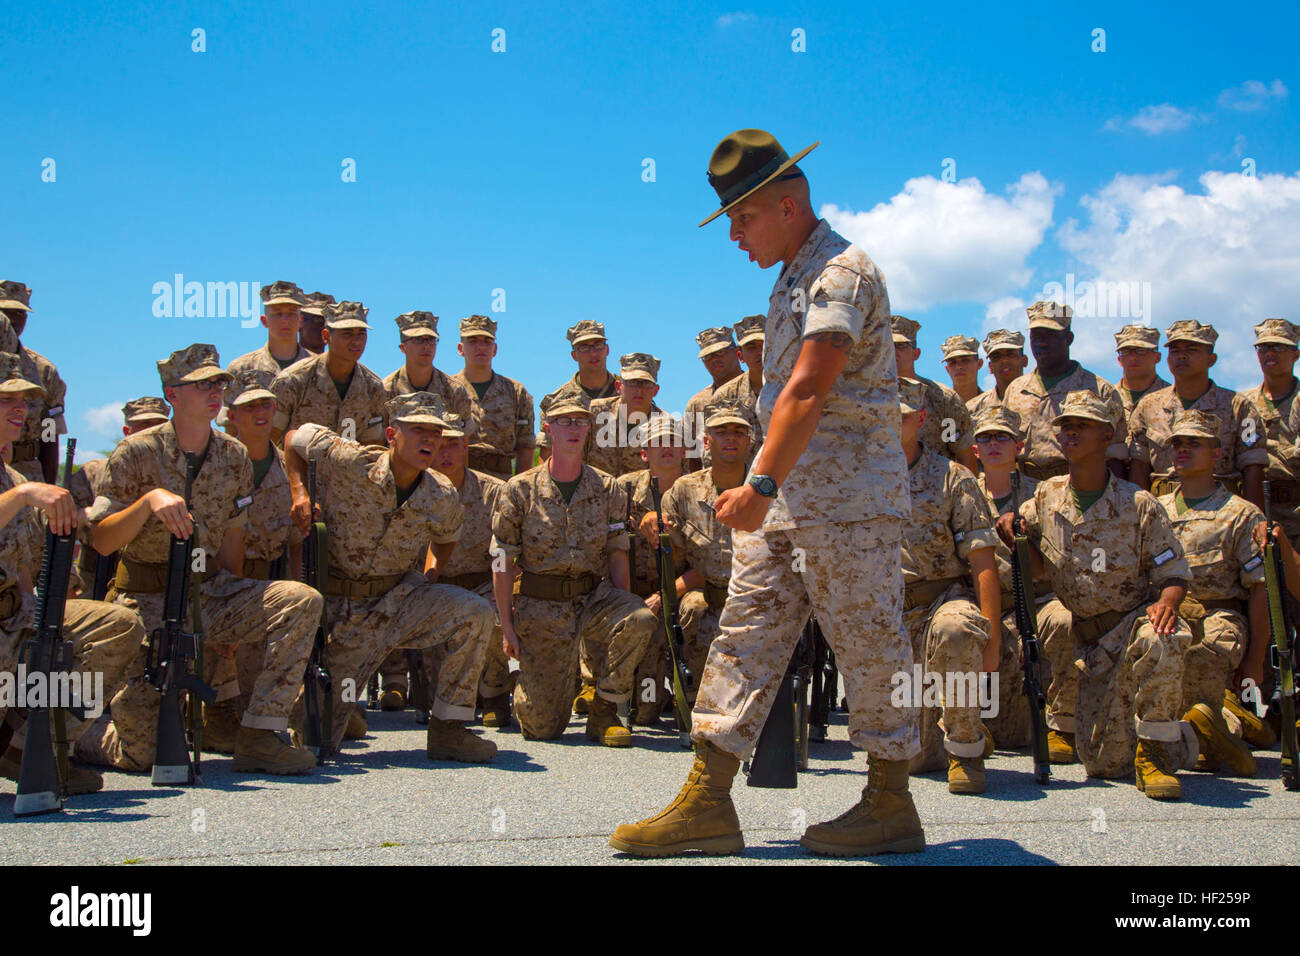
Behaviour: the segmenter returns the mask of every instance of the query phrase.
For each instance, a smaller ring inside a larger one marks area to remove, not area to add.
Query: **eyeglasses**
[[[224,391],[227,387],[227,382],[223,379],[206,379],[196,382],[190,383],[197,391],[206,393],[214,389]]]
[[[1256,344],[1254,347],[1257,353],[1274,353],[1292,351],[1298,350],[1296,346],[1286,345],[1278,343],[1265,343],[1261,344]]]
[[[1015,441],[1014,436],[1004,432],[986,432],[975,436],[975,443],[982,445]]]
[[[1158,350],[1138,347],[1124,347],[1117,350],[1117,354],[1121,357],[1137,357],[1148,354],[1156,354]]]
[[[552,426],[571,427],[585,426],[589,424],[589,419],[585,417],[569,417],[550,418],[548,421]]]
[[[607,343],[602,341],[598,343],[584,343],[575,345],[573,350],[579,353],[589,353],[598,351],[607,347]]]

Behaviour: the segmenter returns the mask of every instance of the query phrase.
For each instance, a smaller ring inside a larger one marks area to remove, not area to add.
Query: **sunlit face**
[[[1174,471],[1181,477],[1198,477],[1213,474],[1215,467],[1221,456],[1221,450],[1218,442],[1210,438],[1183,436],[1175,436],[1170,439]]]
[[[468,454],[469,440],[467,435],[453,438],[444,437],[435,464],[436,470],[447,475],[457,473],[466,467]]]
[[[562,450],[572,453],[579,453],[583,450],[591,422],[590,415],[567,412],[559,416],[544,421],[543,428],[550,436],[552,453]]]
[[[739,249],[747,254],[750,261],[758,263],[765,270],[783,259],[787,239],[783,225],[787,215],[783,205],[785,201],[774,201],[761,190],[732,208],[726,214],[730,220],[730,239],[737,243]],[[788,202],[793,211],[793,200]]]
[[[399,345],[399,350],[404,354],[411,365],[417,368],[426,368],[433,363],[437,348],[437,338],[433,336],[404,337]]]
[[[944,365],[955,388],[962,386],[977,387],[979,373],[983,366],[983,361],[976,356],[970,355],[960,355],[945,360]]]
[[[982,431],[974,437],[974,452],[978,460],[987,468],[995,469],[1011,467],[1016,461],[1017,457],[1024,447],[1023,442],[1018,441],[1016,437],[1006,432],[995,430]]]
[[[581,341],[571,349],[571,356],[579,366],[580,370],[585,369],[594,371],[604,369],[609,353],[609,346],[605,339]]]
[[[998,385],[1003,388],[1016,378],[1023,374],[1028,364],[1028,359],[1023,350],[1016,348],[1004,348],[996,350],[988,356],[988,366]]]
[[[1262,372],[1267,376],[1292,372],[1300,354],[1296,347],[1277,343],[1264,343],[1255,346],[1258,361]]]
[[[1160,356],[1159,350],[1129,346],[1117,349],[1117,360],[1119,365],[1124,371],[1126,376],[1141,380],[1154,375]]]
[[[386,436],[394,459],[407,467],[423,470],[433,466],[443,443],[441,426],[424,423],[395,422],[386,429]]]
[[[27,416],[30,402],[35,400],[34,393],[23,393],[1,392],[0,397],[0,443],[17,441],[21,435]]]
[[[302,314],[299,306],[291,303],[278,303],[265,306],[261,322],[272,338],[285,339],[296,337],[299,333],[302,325]]]
[[[258,443],[269,439],[276,407],[275,399],[262,398],[228,407],[227,412],[228,419],[234,423],[240,440],[246,443]]]
[[[1039,327],[1030,329],[1029,336],[1031,350],[1038,365],[1050,368],[1057,368],[1069,362],[1070,356],[1070,346],[1073,340],[1072,332]]]
[[[173,408],[173,417],[192,420],[205,418],[209,421],[214,420],[221,410],[227,381],[223,378],[212,378],[192,383],[174,386],[164,389],[164,395]]]
[[[1213,348],[1206,344],[1182,340],[1178,340],[1168,344],[1168,366],[1174,377],[1188,377],[1195,378],[1202,375],[1206,375],[1217,360]]]
[[[458,346],[458,351],[468,364],[477,365],[486,365],[497,355],[497,343],[492,337],[485,335],[471,335],[473,336],[462,337]]]
[[[1109,425],[1089,419],[1070,416],[1063,419],[1057,427],[1057,433],[1062,452],[1067,461],[1073,462],[1097,455],[1104,455],[1113,435],[1113,429]]]
[[[323,331],[323,339],[331,352],[338,354],[353,362],[359,361],[364,353],[368,336],[368,330],[359,328],[330,329],[326,327]]]
[[[714,464],[731,465],[744,462],[748,454],[751,441],[751,435],[749,427],[734,423],[726,423],[707,429],[704,436],[705,447],[710,450],[711,459]]]

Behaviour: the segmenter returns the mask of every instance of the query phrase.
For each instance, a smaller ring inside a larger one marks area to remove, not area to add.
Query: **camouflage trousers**
[[[137,613],[99,601],[69,599],[66,604],[62,636],[73,643],[73,672],[83,675],[81,682],[81,699],[92,711],[87,720],[79,720],[69,713],[66,718],[67,740],[74,744],[102,713],[106,712],[109,701],[125,684],[131,662],[138,654],[145,637],[145,631]],[[0,640],[5,644],[0,656],[6,663],[4,669],[12,673],[16,667],[20,640],[30,637],[33,632],[26,629],[13,633],[0,627]],[[15,731],[10,746],[21,750],[24,743],[26,720],[17,710],[0,707],[0,716]]]
[[[701,589],[684,592],[678,603],[678,618],[683,634],[685,665],[695,681],[695,687],[687,691],[688,700],[693,704],[698,692],[698,683],[704,667],[710,645],[720,631],[719,614],[709,607]],[[656,616],[657,625],[652,633],[636,671],[636,684],[639,703],[650,703],[657,700],[666,705],[670,698],[670,675],[667,659],[667,635],[661,614]]]
[[[603,579],[594,590],[572,601],[548,601],[519,594],[514,597],[513,622],[519,642],[520,669],[514,695],[515,710],[524,736],[530,739],[554,739],[560,737],[568,723],[572,704],[574,677],[579,665],[580,646],[585,643],[591,647],[591,661],[599,661],[595,684],[598,696],[618,704],[631,698],[635,670],[656,627],[656,619],[639,597],[614,587]]]
[[[984,719],[985,726],[998,746],[1010,749],[1026,747],[1032,743],[1032,713],[1023,689],[1024,674],[1022,660],[1023,648],[1013,608],[1002,615],[1001,644],[998,676],[998,709],[996,714]],[[1045,692],[1050,682],[1050,675],[1042,649],[1040,639],[1039,681]],[[1037,616],[1041,614],[1046,602],[1036,607]],[[1012,606],[1004,594],[1004,607]]]
[[[502,631],[498,621],[495,625],[488,644],[484,668],[479,680],[478,695],[486,699],[506,694],[509,688],[509,661],[505,654],[502,641]],[[405,651],[393,651],[384,661],[379,671],[384,689],[396,688],[407,694],[410,665]],[[436,686],[441,665],[447,651],[445,644],[425,649],[421,652],[424,679],[427,687]],[[492,606],[495,615],[492,582],[488,581],[469,592],[485,598]]]
[[[1073,617],[1059,600],[1053,599],[1040,606],[1037,615],[1040,650],[1047,676],[1045,685],[1046,703],[1045,720],[1048,728],[1066,733],[1074,733],[1078,694],[1079,672],[1073,665],[1075,657],[1074,639],[1071,630]]]
[[[202,616],[205,634],[205,673],[208,655],[221,645],[248,644],[265,647],[261,668],[241,723],[246,727],[279,731],[287,728],[291,708],[300,691],[322,599],[318,593],[302,583],[289,581],[257,581],[222,572],[202,586]],[[108,713],[99,719],[79,744],[78,758],[127,771],[150,770],[156,745],[159,694],[145,676],[146,651],[141,648],[130,665],[125,686],[112,698]],[[113,599],[116,605],[138,612],[149,634],[163,626],[163,593],[117,592]]]
[[[1122,777],[1132,773],[1138,738],[1176,744],[1182,739],[1180,724],[1183,687],[1183,660],[1193,636],[1181,617],[1173,634],[1158,635],[1141,607],[1129,612],[1122,621],[1093,644],[1085,645],[1073,640],[1072,666],[1077,674],[1077,700],[1071,726],[1052,725],[1061,730],[1074,730],[1077,753],[1089,776],[1104,778]],[[1056,599],[1039,612],[1043,637],[1059,642],[1063,623],[1068,631],[1072,617]]]
[[[442,647],[445,654],[440,666],[437,685],[430,685],[430,713],[434,719],[464,721],[474,719],[477,684],[497,619],[491,605],[476,593],[451,585],[430,583],[420,572],[408,571],[398,584],[380,597],[364,599],[330,597],[325,600],[330,629],[325,661],[334,685],[333,722],[333,744],[338,748],[359,692],[390,652]],[[303,708],[295,708],[295,723]]]
[[[988,623],[974,601],[970,589],[961,584],[953,584],[935,602],[903,612],[904,624],[910,636],[914,659],[922,665],[923,673],[937,684],[942,704],[937,707],[922,703],[919,720],[921,752],[912,762],[913,773],[927,772],[947,768],[946,752],[961,757],[980,757],[985,746],[978,697],[983,650],[989,639]],[[924,701],[924,685],[912,689]],[[954,700],[947,697],[950,688],[954,693]]]
[[[1185,656],[1180,714],[1184,714],[1199,702],[1210,706],[1212,713],[1217,714],[1221,711],[1229,681],[1244,657],[1249,641],[1248,621],[1244,615],[1228,609],[1213,609],[1199,622],[1192,625],[1192,643]]]
[[[915,708],[891,706],[891,676],[912,670],[912,651],[902,620],[903,581],[899,561],[902,521],[884,517],[857,522],[832,523],[770,533],[733,531],[733,557],[728,599],[721,616],[720,631],[709,649],[693,714],[692,737],[742,759],[752,752],[810,612],[815,615],[837,661],[850,705],[850,740],[874,758],[905,761],[920,751]]]

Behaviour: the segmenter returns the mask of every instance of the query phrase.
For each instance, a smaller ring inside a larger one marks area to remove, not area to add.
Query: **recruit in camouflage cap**
[[[1024,334],[1018,331],[1003,329],[997,329],[987,334],[982,344],[986,356],[991,356],[994,352],[1011,349],[1023,351],[1024,345]]]
[[[124,420],[126,424],[149,420],[158,420],[165,421],[170,418],[170,409],[164,399],[150,396],[146,396],[127,402],[123,409]]]
[[[331,295],[318,291],[304,295],[304,303],[301,309],[302,313],[324,317],[327,307],[335,305],[337,300]]]
[[[1156,350],[1159,346],[1159,333],[1157,329],[1130,323],[1114,334],[1116,349],[1133,348]]]
[[[900,408],[901,414],[909,414],[925,409],[925,387],[923,383],[917,380],[900,376],[898,382]]]
[[[1023,438],[1019,415],[1014,411],[1004,405],[987,406],[976,415],[973,422],[972,435],[977,436],[982,433],[998,431],[1011,435],[1019,441]]]
[[[44,396],[44,390],[41,385],[30,380],[24,376],[21,365],[21,361],[17,355],[10,353],[0,353],[0,392],[12,394],[17,393],[22,393],[34,396]]]
[[[458,414],[449,410],[443,412],[442,417],[444,425],[443,438],[459,438],[473,435],[476,430],[476,424],[472,419],[467,421]]]
[[[978,357],[979,343],[975,338],[958,334],[946,338],[940,347],[944,361],[957,357],[968,356]]]
[[[184,349],[172,352],[168,359],[156,362],[157,368],[164,387],[171,387],[220,378],[229,383],[233,377],[220,366],[219,356],[215,346],[210,344],[196,343]]]
[[[589,319],[578,322],[566,331],[566,337],[574,347],[583,341],[594,340],[606,341],[604,324]]]
[[[635,380],[648,381],[657,384],[657,374],[661,364],[659,359],[647,353],[628,353],[620,357],[620,376],[623,381]]]
[[[280,280],[260,288],[260,296],[264,306],[279,304],[290,304],[302,306],[305,300],[303,292],[295,283],[284,280]]]
[[[698,357],[702,358],[707,355],[717,351],[736,347],[731,326],[706,328],[696,335],[696,341],[699,348]]]
[[[745,417],[743,406],[737,402],[721,400],[707,404],[704,410],[706,428],[712,428],[727,424],[740,424],[747,428],[751,427],[749,420]]]
[[[437,329],[439,317],[428,311],[416,310],[399,315],[395,319],[402,341],[409,338],[426,337],[440,338]]]
[[[7,316],[0,312],[0,352],[18,353],[20,342],[17,334],[14,330],[12,324]]]
[[[585,414],[590,416],[590,399],[582,389],[578,387],[565,386],[543,399],[541,411],[545,418],[551,418],[566,414]]]
[[[1053,301],[1039,300],[1027,308],[1026,312],[1029,320],[1028,326],[1031,330],[1035,328],[1044,328],[1056,331],[1070,331],[1073,311],[1068,305],[1063,305]]]
[[[486,315],[473,314],[461,320],[459,324],[459,333],[462,338],[467,338],[473,336],[485,336],[495,341],[498,324],[492,319]]]
[[[543,430],[535,434],[535,446],[539,448],[546,447],[550,447],[551,443],[549,433]]]
[[[733,326],[738,346],[743,346],[754,340],[762,341],[765,339],[765,326],[766,316],[762,314],[756,314],[745,317]]]
[[[446,428],[446,409],[440,396],[434,393],[418,391],[397,396],[386,403],[391,421],[409,424],[428,424]]]
[[[1111,406],[1093,391],[1077,390],[1068,393],[1058,413],[1052,420],[1052,426],[1059,426],[1066,418],[1076,418],[1092,420],[1108,425],[1114,430],[1116,424]]]
[[[25,311],[31,311],[30,306],[31,289],[25,284],[14,280],[2,280],[0,284],[0,309],[19,309]]]
[[[227,405],[234,406],[250,403],[262,399],[276,400],[276,394],[269,389],[270,382],[275,378],[275,374],[265,370],[253,368],[247,368],[236,374],[227,394]]]
[[[329,307],[324,311],[325,327],[332,330],[353,329],[371,329],[365,320],[369,311],[359,302],[345,300]]]
[[[901,315],[890,316],[893,341],[895,345],[906,344],[916,347],[916,338],[920,328],[920,323]]]
[[[629,444],[633,447],[685,446],[685,441],[681,419],[666,413],[659,413],[653,415],[633,431],[629,439]]]
[[[1174,418],[1170,437],[1204,438],[1213,440],[1215,444],[1219,444],[1220,420],[1216,415],[1197,409],[1179,409]]]
[[[1296,348],[1300,342],[1300,327],[1286,320],[1279,318],[1269,318],[1254,327],[1256,345],[1270,343],[1284,345]]]
[[[1218,337],[1217,331],[1210,325],[1201,323],[1194,319],[1175,321],[1166,331],[1166,343],[1171,344],[1176,341],[1187,341],[1213,347]]]

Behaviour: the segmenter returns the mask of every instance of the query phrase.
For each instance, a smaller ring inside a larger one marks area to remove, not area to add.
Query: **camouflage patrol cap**
[[[275,378],[275,374],[261,369],[248,368],[235,375],[227,394],[227,405],[234,406],[245,404],[264,399],[276,400],[276,394],[269,389],[270,382]]]
[[[230,374],[221,368],[217,349],[211,344],[195,343],[184,349],[172,352],[168,359],[156,363],[163,386],[168,387],[189,384],[211,379],[222,379],[228,383],[234,379]]]
[[[657,384],[657,374],[661,365],[660,360],[650,354],[637,352],[626,354],[620,357],[620,376],[623,381],[635,380],[648,381]]]
[[[1269,318],[1254,327],[1257,345],[1271,343],[1285,345],[1295,348],[1300,342],[1300,327],[1286,320],[1279,318]]]
[[[440,338],[437,329],[439,317],[428,311],[416,310],[399,315],[395,319],[402,340],[421,337],[432,337],[436,340]]]
[[[535,446],[539,448],[545,447],[549,448],[551,444],[549,433],[543,430],[535,434]]]
[[[593,340],[606,340],[604,323],[589,320],[581,320],[567,330],[566,336],[572,345],[576,345],[584,341]]]
[[[766,315],[757,314],[744,317],[741,321],[733,325],[738,347],[743,346],[752,341],[765,339],[765,327]]]
[[[1023,439],[1019,415],[1014,411],[1004,405],[995,405],[984,408],[974,419],[973,424],[972,435],[977,436],[982,433],[997,431],[1011,435],[1017,440]]]
[[[124,420],[126,424],[150,420],[167,421],[170,417],[170,409],[164,399],[150,396],[146,396],[127,402],[123,409]]]
[[[1187,341],[1213,347],[1218,337],[1217,331],[1210,325],[1201,323],[1195,319],[1175,321],[1166,331],[1166,343],[1171,344],[1176,341]]]
[[[495,340],[498,325],[493,319],[484,315],[475,314],[462,319],[459,324],[459,333],[462,338],[474,336],[485,336]]]
[[[1211,439],[1217,444],[1219,440],[1221,422],[1217,416],[1197,409],[1186,410],[1180,408],[1174,418],[1173,427],[1169,437],[1186,437]]]
[[[25,284],[14,280],[2,280],[0,284],[0,309],[19,309],[25,311],[31,311],[30,306],[31,289]]]
[[[979,343],[975,338],[961,335],[953,335],[944,340],[941,346],[941,351],[945,361],[956,357],[969,356],[978,357]]]
[[[1028,326],[1031,330],[1035,328],[1044,328],[1056,331],[1070,331],[1073,310],[1067,305],[1063,305],[1052,301],[1040,300],[1034,303],[1025,310],[1029,319]]]
[[[894,345],[907,344],[915,347],[917,335],[920,328],[920,323],[900,315],[892,315],[890,319]]]
[[[295,283],[284,280],[280,280],[260,288],[260,296],[264,306],[279,304],[293,304],[301,307],[305,301],[305,297],[301,290]]]
[[[1114,334],[1116,349],[1131,348],[1137,348],[1155,350],[1159,348],[1159,331],[1153,328],[1130,323]]]
[[[591,415],[590,404],[590,399],[581,388],[569,385],[542,399],[541,406],[542,415],[546,418],[551,418],[566,414],[580,414]]]
[[[1014,350],[1023,351],[1024,345],[1024,334],[1018,331],[1003,329],[997,329],[987,334],[984,339],[982,345],[986,356],[990,357],[995,352],[1005,350]]]
[[[686,444],[681,420],[669,414],[659,413],[651,416],[648,420],[637,427],[630,436],[630,445],[640,448],[672,446],[682,446]]]
[[[476,430],[476,424],[472,419],[467,421],[458,414],[450,411],[443,411],[442,418],[444,424],[443,437],[448,438],[459,438],[473,435]]]
[[[304,303],[301,309],[302,313],[324,317],[327,307],[335,305],[337,300],[331,295],[318,291],[304,295]]]
[[[1052,420],[1052,426],[1059,426],[1066,418],[1077,418],[1095,421],[1108,425],[1113,429],[1117,426],[1113,408],[1096,393],[1084,390],[1076,390],[1068,393],[1058,413]]]
[[[905,414],[910,414],[924,409],[926,404],[925,385],[918,380],[900,376],[898,382],[900,405],[900,413]]]
[[[696,341],[699,348],[698,357],[702,358],[707,355],[717,351],[736,347],[731,327],[727,326],[706,328],[696,335]]]
[[[435,425],[445,429],[447,427],[445,406],[440,396],[434,393],[419,391],[396,396],[385,404],[389,412],[390,421],[411,424],[424,424]]]
[[[42,386],[26,378],[23,373],[19,357],[11,353],[0,353],[0,392],[11,394],[16,393],[27,394],[35,397],[44,395],[44,390]]]
[[[749,420],[744,414],[744,407],[738,402],[719,400],[706,405],[704,412],[706,428],[712,428],[727,424],[739,424],[753,430]]]
[[[371,329],[365,320],[369,311],[359,302],[345,300],[324,309],[325,327],[331,330],[354,329]]]

